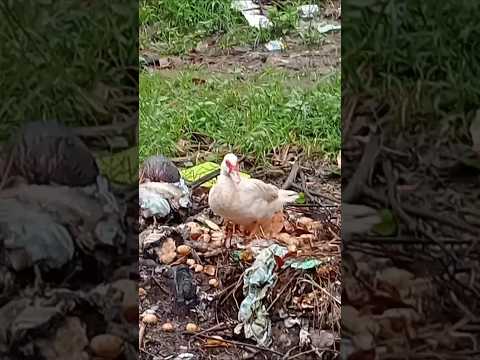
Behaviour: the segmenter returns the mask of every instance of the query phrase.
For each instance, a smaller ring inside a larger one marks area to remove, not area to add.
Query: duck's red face
[[[226,165],[228,169],[228,172],[231,174],[235,172],[238,172],[239,170],[238,164],[232,162],[228,160],[226,160]]]

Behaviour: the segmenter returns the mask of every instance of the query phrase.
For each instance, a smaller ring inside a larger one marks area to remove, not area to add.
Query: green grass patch
[[[138,21],[135,3],[115,3],[93,2],[89,5],[83,2],[70,1],[60,2],[44,2],[29,4],[22,1],[17,2],[5,1],[0,4],[0,68],[2,69],[0,93],[2,100],[0,107],[0,136],[2,140],[15,128],[27,121],[46,119],[59,121],[76,126],[102,124],[108,124],[135,110],[136,106],[138,50]]]
[[[181,139],[194,142],[195,136],[201,135],[214,144],[214,150],[227,148],[238,153],[252,155],[260,161],[273,150],[288,144],[298,145],[312,155],[334,156],[340,147],[340,76],[336,74],[308,86],[301,86],[299,79],[291,79],[287,74],[271,71],[249,76],[247,80],[242,80],[212,75],[205,76],[205,82],[195,80],[200,76],[193,71],[180,72],[173,78],[160,73],[142,73],[140,79],[140,159],[153,154],[161,153],[171,156],[175,155],[177,142]]]
[[[392,105],[391,109],[399,109],[395,117],[399,126],[406,127],[417,127],[419,123],[428,126],[444,126],[453,119],[451,114],[459,114],[458,119],[462,119],[463,115],[477,109],[480,102],[480,90],[477,83],[480,73],[480,64],[478,60],[478,49],[480,45],[480,25],[477,15],[480,9],[480,3],[463,0],[454,2],[437,2],[433,0],[426,0],[419,2],[396,2],[389,0],[373,0],[359,3],[348,1],[342,4],[344,13],[349,15],[343,18],[342,59],[345,89],[378,98]]]

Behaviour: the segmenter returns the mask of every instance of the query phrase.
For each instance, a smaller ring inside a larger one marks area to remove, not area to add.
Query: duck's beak
[[[238,184],[240,181],[241,180],[239,171],[235,169],[230,173],[230,175],[231,177],[234,182],[234,183]]]

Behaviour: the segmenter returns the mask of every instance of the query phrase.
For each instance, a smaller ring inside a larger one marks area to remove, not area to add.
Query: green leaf
[[[300,191],[299,196],[296,201],[297,204],[305,204],[305,195],[302,191],[301,193]]]
[[[394,235],[397,231],[397,224],[395,219],[392,213],[389,209],[382,209],[377,213],[381,216],[382,222],[374,226],[373,229],[374,232],[382,236],[390,236]]]

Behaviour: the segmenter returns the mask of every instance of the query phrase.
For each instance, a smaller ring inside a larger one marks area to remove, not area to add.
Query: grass
[[[344,4],[343,30],[342,43],[342,59],[345,91],[365,94],[390,104],[392,111],[399,108],[398,104],[402,104],[403,109],[394,115],[398,127],[411,128],[420,125],[430,127],[445,126],[449,129],[448,136],[459,136],[468,141],[468,124],[480,102],[480,90],[477,83],[480,72],[480,64],[478,60],[478,48],[480,44],[480,24],[476,15],[480,9],[480,3],[463,0],[455,2],[438,2],[431,0],[416,2],[374,1],[369,2],[368,6],[357,6],[352,2]]]
[[[284,7],[280,10],[271,10],[268,15],[273,24],[272,28],[259,30],[249,27],[240,12],[231,8],[231,0],[187,0],[183,1],[169,0],[141,0],[140,5],[139,17],[140,21],[140,45],[141,49],[147,48],[154,49],[163,54],[179,55],[188,52],[204,39],[215,34],[220,36],[219,43],[220,47],[225,48],[238,45],[258,45],[289,34],[294,34],[298,19],[297,6],[307,1],[293,0],[283,2]],[[306,45],[314,46],[320,44],[323,39],[321,36],[308,36],[304,39]],[[322,3],[319,0],[307,3]]]
[[[340,76],[336,75],[323,81],[319,81],[308,87],[300,86],[301,81],[291,81],[288,75],[273,71],[268,71],[258,75],[251,75],[245,82],[234,78],[217,77],[210,75],[206,81],[198,81],[199,74],[187,70],[172,78],[160,73],[142,73],[140,79],[140,160],[152,154],[162,153],[170,156],[175,155],[177,142],[181,139],[189,141],[198,136],[206,138],[215,145],[215,149],[225,149],[253,156],[261,162],[269,152],[288,144],[296,144],[312,155],[335,156],[340,147]]]
[[[136,106],[138,50],[138,26],[137,7],[135,3],[80,2],[68,0],[64,2],[42,2],[38,4],[25,6],[24,2],[3,1],[0,5],[0,51],[2,55],[0,59],[0,66],[2,70],[0,96],[3,100],[0,106],[0,116],[2,120],[0,127],[1,140],[5,139],[11,131],[26,121],[46,119],[54,119],[69,124],[78,126],[82,125],[109,124],[135,110]]]

